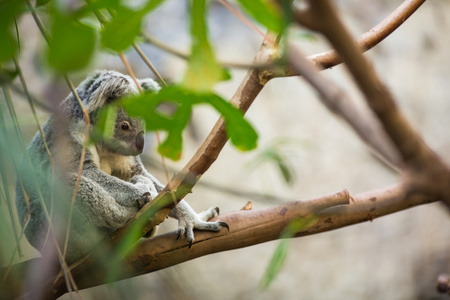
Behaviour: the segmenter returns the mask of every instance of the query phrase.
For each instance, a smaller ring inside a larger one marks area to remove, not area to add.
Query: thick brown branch
[[[394,144],[400,155],[405,168],[411,171],[416,190],[420,190],[438,195],[450,205],[450,190],[448,186],[450,179],[450,172],[437,155],[426,145],[418,134],[412,127],[398,108],[392,95],[377,75],[374,68],[364,57],[347,30],[337,15],[334,8],[328,0],[318,0],[310,2],[310,12],[316,20],[324,20],[316,25],[338,52],[350,71],[355,81],[365,96],[368,104],[380,121],[385,131]],[[435,182],[438,177],[440,182]]]
[[[123,279],[155,271],[206,255],[219,252],[246,247],[265,242],[278,239],[286,226],[293,220],[307,216],[316,211],[321,210],[317,214],[317,221],[309,227],[303,229],[295,235],[298,237],[332,230],[361,222],[371,221],[376,218],[422,204],[430,203],[439,199],[418,195],[406,195],[406,184],[399,184],[389,187],[351,196],[346,191],[305,201],[297,201],[278,206],[263,209],[239,211],[222,214],[219,218],[230,225],[230,231],[224,230],[218,233],[206,232],[197,232],[195,244],[189,249],[185,241],[176,239],[176,232],[171,232],[148,239],[142,241],[134,253],[126,259],[124,266],[117,279]],[[85,271],[77,276],[77,271],[73,272],[79,287],[81,289],[105,283],[106,274],[110,269],[106,266],[97,266]],[[52,290],[55,294],[49,293],[48,298],[52,299],[65,292],[63,287],[57,285],[52,287],[47,285],[47,291]]]

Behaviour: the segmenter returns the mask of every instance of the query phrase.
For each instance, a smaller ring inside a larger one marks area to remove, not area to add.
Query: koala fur
[[[29,242],[41,252],[55,244],[55,239],[62,250],[70,215],[72,217],[70,235],[66,256],[68,262],[74,261],[97,246],[101,240],[126,223],[149,198],[153,199],[164,187],[159,181],[146,171],[138,155],[143,152],[145,124],[139,119],[128,116],[122,108],[118,109],[112,141],[87,146],[85,155],[83,168],[73,210],[70,209],[83,147],[86,127],[82,110],[72,92],[61,104],[61,116],[51,116],[43,126],[46,141],[55,163],[53,178],[51,163],[44,144],[43,138],[39,132],[34,136],[27,150],[31,163],[31,167],[24,162],[16,184],[16,205],[21,225],[26,224],[25,234]],[[96,123],[98,110],[104,106],[128,95],[140,93],[131,77],[114,71],[103,70],[96,72],[86,79],[77,87],[76,91],[88,112],[92,124]],[[170,215],[179,219],[178,235],[186,233],[188,242],[192,244],[194,238],[192,229],[219,231],[222,226],[229,227],[223,222],[205,222],[218,214],[218,208],[212,208],[197,215],[185,201],[181,201]],[[156,92],[160,89],[157,83],[151,79],[138,80],[143,92]],[[49,217],[52,221],[52,230],[49,230]]]

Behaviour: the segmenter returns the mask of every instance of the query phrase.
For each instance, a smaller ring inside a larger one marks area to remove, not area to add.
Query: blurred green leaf
[[[136,11],[123,7],[118,11],[118,12],[110,23],[106,24],[104,28],[101,33],[101,41],[102,45],[115,51],[122,51],[129,47],[133,42],[135,38],[139,33],[142,20],[145,14],[144,12],[140,11]]]
[[[290,240],[282,240],[276,249],[267,268],[265,273],[260,282],[260,289],[266,289],[275,278],[281,269],[284,263],[287,256],[288,249]]]
[[[225,118],[226,122],[226,127],[227,133],[230,138],[231,142],[239,149],[245,151],[254,149],[257,145],[257,134],[253,128],[244,118],[243,112],[237,109],[224,99],[219,96],[214,94],[205,95],[205,102],[211,105]]]
[[[158,150],[160,153],[173,160],[177,160],[181,158],[182,148],[182,134],[183,130],[187,125],[191,115],[191,105],[187,104],[181,104],[176,112],[172,121],[172,125],[167,138],[159,147]]]
[[[42,6],[47,4],[52,0],[36,0],[36,7]]]
[[[312,215],[294,220],[288,224],[281,236],[281,240],[273,255],[269,264],[260,282],[260,288],[265,289],[271,284],[280,271],[286,259],[290,242],[292,237],[298,232],[305,229],[309,228],[317,222],[317,218]]]
[[[143,17],[164,2],[166,0],[151,0],[140,10],[135,10],[122,6],[117,8],[112,21],[106,24],[104,28],[101,32],[101,42],[104,47],[120,52],[127,49],[134,41],[137,36],[140,33]]]
[[[5,68],[1,68],[0,66],[0,84],[10,83],[17,77],[18,73],[18,71],[16,70],[10,70]]]
[[[119,8],[121,0],[96,0],[92,1],[93,0],[89,1],[88,2],[86,7],[90,10],[92,11],[102,9],[104,8],[109,9],[115,9]]]
[[[191,10],[191,36],[192,40],[191,53],[189,60],[189,64],[183,80],[182,85],[189,89],[199,92],[209,92],[214,84],[220,81],[231,78],[230,74],[221,66],[217,63],[211,46],[208,40],[207,32],[206,11],[206,0],[193,0]]]
[[[8,30],[4,30],[2,29],[4,28],[0,29],[0,41],[2,41],[2,45],[0,48],[0,62],[2,61],[6,61],[13,58],[18,49],[17,42],[16,44],[15,40]]]
[[[169,86],[164,88],[156,94],[150,93],[137,96],[123,100],[121,104],[130,115],[144,118],[147,130],[163,130],[168,132],[167,138],[160,146],[158,150],[160,153],[174,160],[179,159],[182,149],[182,131],[187,125],[190,118],[192,107],[198,104],[208,104],[215,108],[226,120],[226,129],[232,143],[238,148],[242,150],[250,150],[256,147],[257,141],[257,135],[254,129],[245,119],[241,111],[219,96],[211,93],[198,93],[187,90],[181,86]],[[176,110],[170,117],[158,110],[159,105],[165,102],[176,103]]]
[[[96,38],[95,30],[68,17],[62,15],[58,13],[54,13],[54,18],[51,30],[52,41],[47,56],[49,64],[58,71],[64,72],[76,70],[83,68],[89,63],[95,48]]]
[[[118,107],[114,105],[107,105],[102,108],[99,112],[97,121],[94,126],[93,132],[91,133],[90,138],[96,141],[99,140],[107,140],[113,137]]]
[[[305,145],[297,140],[282,138],[276,138],[267,146],[260,151],[257,155],[249,164],[250,166],[255,167],[267,162],[271,163],[275,165],[279,171],[284,181],[288,184],[293,184],[295,179],[295,171],[292,167],[290,160],[291,156],[295,155],[298,151],[297,149],[298,145],[296,145],[296,148],[290,149],[294,144],[298,144],[303,147]]]
[[[268,0],[237,0],[247,12],[257,21],[266,27],[270,30],[277,33],[282,31],[284,26],[283,16],[282,12],[277,5],[274,4],[274,1]]]
[[[17,0],[13,1],[0,1],[0,39],[1,43],[0,50],[0,62],[5,61],[10,59],[17,53],[18,47],[17,43],[12,33],[12,26],[15,20],[20,16],[22,7],[24,2],[23,0]]]

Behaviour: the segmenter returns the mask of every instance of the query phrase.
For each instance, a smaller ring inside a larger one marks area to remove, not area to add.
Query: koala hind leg
[[[229,227],[227,223],[221,221],[211,222],[206,221],[219,214],[219,209],[216,207],[212,207],[207,210],[202,212],[198,214],[190,207],[188,203],[183,200],[178,203],[178,206],[171,211],[170,216],[174,216],[178,219],[179,223],[177,231],[177,239],[179,239],[182,235],[186,234],[187,242],[189,243],[189,247],[191,247],[194,241],[194,229],[219,232],[223,226],[229,230]]]

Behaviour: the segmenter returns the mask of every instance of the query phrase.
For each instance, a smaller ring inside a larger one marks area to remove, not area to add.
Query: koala
[[[16,185],[16,207],[21,224],[27,224],[24,231],[29,243],[42,253],[57,242],[62,250],[70,218],[70,231],[67,250],[65,258],[67,262],[73,262],[97,246],[102,239],[124,225],[145,203],[154,198],[164,187],[156,178],[147,172],[139,157],[143,150],[145,125],[141,119],[131,117],[119,106],[111,138],[86,145],[84,162],[74,204],[71,204],[78,177],[78,171],[82,154],[86,128],[82,110],[74,94],[72,92],[61,104],[60,113],[52,116],[43,126],[46,141],[54,162],[53,167],[40,132],[35,135],[27,149],[31,165],[22,167]],[[103,70],[96,72],[86,79],[77,87],[76,91],[89,114],[91,124],[96,125],[99,109],[122,98],[140,92],[131,77],[114,71]],[[211,218],[218,215],[218,208],[211,208],[198,215],[183,199],[169,215],[179,220],[178,237],[185,234],[190,247],[194,239],[193,229],[216,231],[229,226],[224,222],[206,222]],[[157,83],[151,79],[138,80],[142,91],[156,93],[160,89]],[[53,229],[49,230],[49,219]]]

